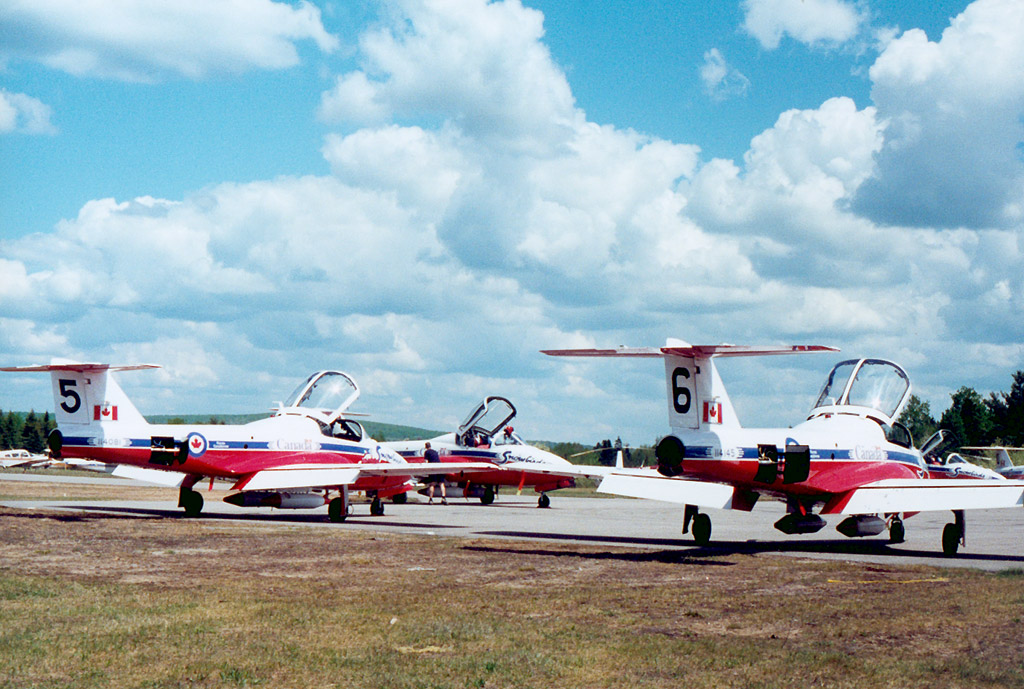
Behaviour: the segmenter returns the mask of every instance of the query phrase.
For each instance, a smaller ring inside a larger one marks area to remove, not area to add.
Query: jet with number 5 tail
[[[343,521],[350,512],[349,491],[365,491],[371,498],[370,514],[383,515],[383,498],[408,491],[416,485],[414,478],[432,471],[423,466],[410,464],[397,453],[373,440],[347,410],[360,394],[357,383],[341,371],[320,371],[307,378],[271,417],[240,425],[172,425],[148,423],[116,382],[112,372],[159,368],[149,364],[124,366],[54,360],[50,365],[0,368],[11,373],[47,372],[51,374],[58,428],[49,435],[48,444],[52,457],[91,460],[116,466],[115,475],[179,488],[179,505],[189,517],[201,513],[205,501],[195,488],[203,479],[231,481],[233,492],[223,500],[244,507],[311,508],[327,506],[330,521]],[[453,473],[489,470],[490,464],[466,462],[445,468]]]
[[[786,534],[814,534],[826,525],[823,515],[844,516],[836,530],[848,537],[872,536],[887,531],[891,543],[904,541],[904,519],[922,511],[952,510],[954,517],[942,532],[942,552],[952,557],[965,542],[965,510],[977,508],[1021,507],[1024,503],[1024,481],[933,478],[909,431],[896,420],[910,396],[911,386],[907,373],[895,363],[881,359],[852,359],[835,364],[806,420],[788,428],[744,428],[740,424],[715,365],[716,358],[839,351],[825,346],[777,346],[695,345],[670,339],[664,347],[640,348],[549,350],[545,354],[564,357],[644,357],[664,360],[670,432],[657,443],[657,470],[615,469],[603,479],[597,491],[684,504],[683,533],[691,532],[698,545],[710,542],[713,522],[705,509],[752,510],[760,496],[781,499],[787,503],[787,514],[774,525]]]

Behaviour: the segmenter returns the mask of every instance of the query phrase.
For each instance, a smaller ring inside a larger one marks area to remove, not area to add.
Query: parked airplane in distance
[[[748,429],[741,427],[713,360],[722,357],[776,355],[839,350],[821,346],[778,346],[694,345],[671,338],[664,347],[638,348],[552,350],[543,352],[553,356],[594,357],[646,357],[663,359],[666,371],[670,432],[656,445],[657,472],[614,470],[602,481],[598,491],[684,504],[683,533],[691,529],[698,545],[710,542],[712,521],[700,508],[751,510],[761,494],[786,501],[788,513],[776,522],[776,528],[788,534],[815,533],[826,525],[821,515],[845,515],[837,530],[849,537],[877,535],[888,528],[890,543],[904,541],[904,518],[923,511],[952,510],[955,519],[942,532],[942,552],[951,557],[965,541],[965,509],[1021,506],[1024,502],[1024,481],[969,479],[934,480],[919,450],[915,449],[910,432],[896,420],[912,391],[907,373],[895,363],[880,359],[845,360],[833,368],[807,420],[789,428]]]
[[[569,469],[575,475],[599,475],[601,469],[578,467],[573,471],[574,465],[559,456],[524,442],[510,425],[516,414],[515,406],[505,397],[489,396],[476,406],[455,431],[427,440],[388,442],[384,444],[411,462],[424,462],[425,442],[438,451],[442,465],[436,473],[445,473],[447,483],[452,484],[448,491],[448,496],[478,497],[484,506],[492,503],[501,486],[514,487],[520,490],[527,485],[539,493],[538,507],[545,508],[551,504],[547,491],[574,486],[573,478],[562,473]],[[487,462],[492,466],[490,471],[467,474],[451,472],[450,467],[466,462]]]
[[[1024,465],[1015,465],[1012,461],[1009,455],[1009,451],[1024,451],[1024,448],[1003,446],[988,446],[984,447],[962,447],[961,450],[980,451],[995,451],[996,455],[996,471],[1004,478],[1015,480],[1024,480]]]
[[[288,509],[327,507],[330,521],[343,521],[350,512],[349,490],[364,491],[372,497],[371,514],[383,514],[383,498],[412,489],[414,477],[430,472],[422,466],[407,463],[401,456],[367,436],[361,424],[345,414],[360,393],[357,383],[341,371],[319,371],[306,379],[272,417],[241,425],[172,425],[148,423],[115,381],[112,372],[157,368],[149,364],[125,366],[56,360],[49,365],[0,368],[9,372],[51,372],[58,428],[49,435],[48,444],[54,458],[74,458],[118,465],[113,474],[179,488],[179,505],[188,517],[200,514],[205,501],[194,487],[204,478],[231,480],[233,493],[223,499],[238,506],[266,506]],[[463,463],[447,467],[453,474],[491,468],[485,463]]]
[[[23,449],[12,449],[0,451],[0,468],[30,468],[48,464],[50,460],[46,455],[31,453],[27,450]]]
[[[1006,478],[996,471],[971,462],[954,450],[961,449],[956,434],[946,429],[940,429],[929,438],[922,446],[920,451],[928,467],[930,478],[949,479],[970,478],[994,480],[1002,480]]]

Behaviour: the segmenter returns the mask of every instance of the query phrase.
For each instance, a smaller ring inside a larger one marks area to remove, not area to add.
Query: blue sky
[[[1024,66],[1024,9],[1013,1],[745,0],[718,3],[435,0],[380,2],[124,2],[86,10],[64,0],[41,0],[0,9],[0,353],[5,364],[34,363],[56,356],[163,364],[160,374],[132,373],[123,382],[144,413],[261,410],[314,369],[332,367],[352,372],[365,390],[361,406],[380,420],[443,428],[486,394],[506,394],[520,406],[522,430],[530,437],[651,441],[666,427],[661,371],[648,363],[559,362],[538,355],[540,348],[657,344],[670,337],[706,342],[833,344],[851,356],[885,356],[902,363],[937,414],[960,385],[1003,390],[1024,362],[1021,334]],[[745,423],[790,425],[801,419],[835,356],[724,363],[721,370]],[[51,406],[45,380],[9,376],[0,387],[0,409]]]

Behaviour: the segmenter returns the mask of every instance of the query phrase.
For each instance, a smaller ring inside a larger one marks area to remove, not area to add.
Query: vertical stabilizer
[[[58,426],[86,426],[96,424],[102,425],[115,423],[144,424],[148,423],[109,373],[113,371],[159,368],[153,365],[112,366],[108,364],[80,363],[55,359],[49,365],[0,368],[0,371],[17,372],[49,372],[51,376],[55,410],[55,418]]]
[[[723,383],[711,358],[707,357],[689,357],[665,353],[665,360],[669,423],[673,429],[686,430],[698,430],[720,426],[736,428],[740,425]]]

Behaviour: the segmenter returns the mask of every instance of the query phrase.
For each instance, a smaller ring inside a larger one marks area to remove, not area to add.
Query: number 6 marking
[[[684,381],[690,379],[690,373],[688,369],[684,367],[678,367],[673,372],[671,380],[672,388],[672,401],[675,411],[679,414],[684,415],[689,412],[691,405],[691,393],[688,387]]]
[[[77,385],[77,381],[73,379],[62,379],[58,381],[60,393],[64,400],[60,405],[61,409],[69,414],[73,414],[81,408],[82,401],[80,395],[73,388]]]

